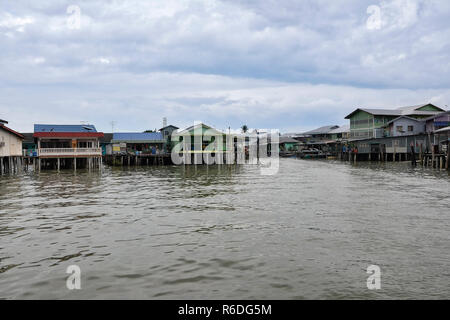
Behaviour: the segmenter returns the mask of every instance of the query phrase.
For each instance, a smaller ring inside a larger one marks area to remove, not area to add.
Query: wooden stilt
[[[420,152],[419,156],[421,165],[422,166],[424,165],[423,160],[423,145],[421,142],[420,147]]]
[[[450,155],[450,142],[447,146],[447,156],[446,163],[446,167],[447,171],[449,169]]]

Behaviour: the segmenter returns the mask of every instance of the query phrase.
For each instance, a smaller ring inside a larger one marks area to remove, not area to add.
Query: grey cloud
[[[343,120],[342,116],[357,104],[401,105],[435,99],[439,103],[448,104],[448,89],[450,85],[450,5],[448,1],[428,0],[361,1],[357,0],[338,1],[310,0],[256,1],[244,0],[202,1],[198,0],[124,1],[59,1],[42,0],[38,1],[2,1],[0,5],[0,112],[19,120],[19,112],[29,112],[36,118],[63,122],[64,118],[76,119],[78,109],[107,129],[109,120],[124,118],[123,129],[156,125],[164,115],[189,121],[204,116],[221,126],[236,125],[243,121],[280,128],[308,126],[308,119],[316,123]],[[377,5],[381,8],[382,27],[377,30],[367,30],[366,23],[369,16],[366,11],[369,5]],[[67,27],[67,6],[75,4],[81,7],[81,28],[73,31]],[[30,128],[24,121],[20,126]],[[139,119],[125,116],[136,115]]]

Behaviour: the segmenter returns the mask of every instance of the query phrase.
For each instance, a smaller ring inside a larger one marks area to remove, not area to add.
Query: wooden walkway
[[[129,155],[108,155],[104,156],[104,162],[109,165],[114,166],[140,166],[161,165],[172,165],[171,154],[145,154],[133,155]]]

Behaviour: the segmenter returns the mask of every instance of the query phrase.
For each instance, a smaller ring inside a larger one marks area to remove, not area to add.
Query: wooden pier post
[[[416,167],[417,166],[416,159],[415,148],[413,144],[411,146],[411,162],[413,167]]]
[[[431,160],[431,167],[434,168],[435,166],[435,150],[434,145],[435,137],[434,135],[433,142],[431,142],[431,135],[429,134],[428,136],[430,144],[432,157]]]
[[[447,148],[447,156],[446,163],[446,167],[447,171],[449,169],[450,155],[450,143],[448,143]]]
[[[435,156],[434,149],[434,145],[432,145],[432,165],[431,163],[432,168],[435,168]]]
[[[419,156],[421,165],[422,166],[424,165],[423,160],[423,145],[421,142],[420,147],[420,152]]]

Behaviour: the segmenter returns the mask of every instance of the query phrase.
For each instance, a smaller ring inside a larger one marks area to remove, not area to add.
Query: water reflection
[[[248,299],[281,298],[448,298],[449,274],[443,273],[450,260],[448,233],[450,225],[448,206],[450,181],[448,172],[411,167],[408,163],[359,163],[355,165],[339,162],[282,159],[279,174],[275,176],[261,176],[257,166],[187,166],[106,168],[101,172],[73,171],[47,172],[0,178],[0,298],[215,298],[219,299],[236,298]],[[367,290],[365,269],[371,264],[381,265],[383,275],[383,290],[375,293]],[[82,271],[82,290],[77,292],[68,291],[65,286],[65,268],[71,264],[78,264]]]

